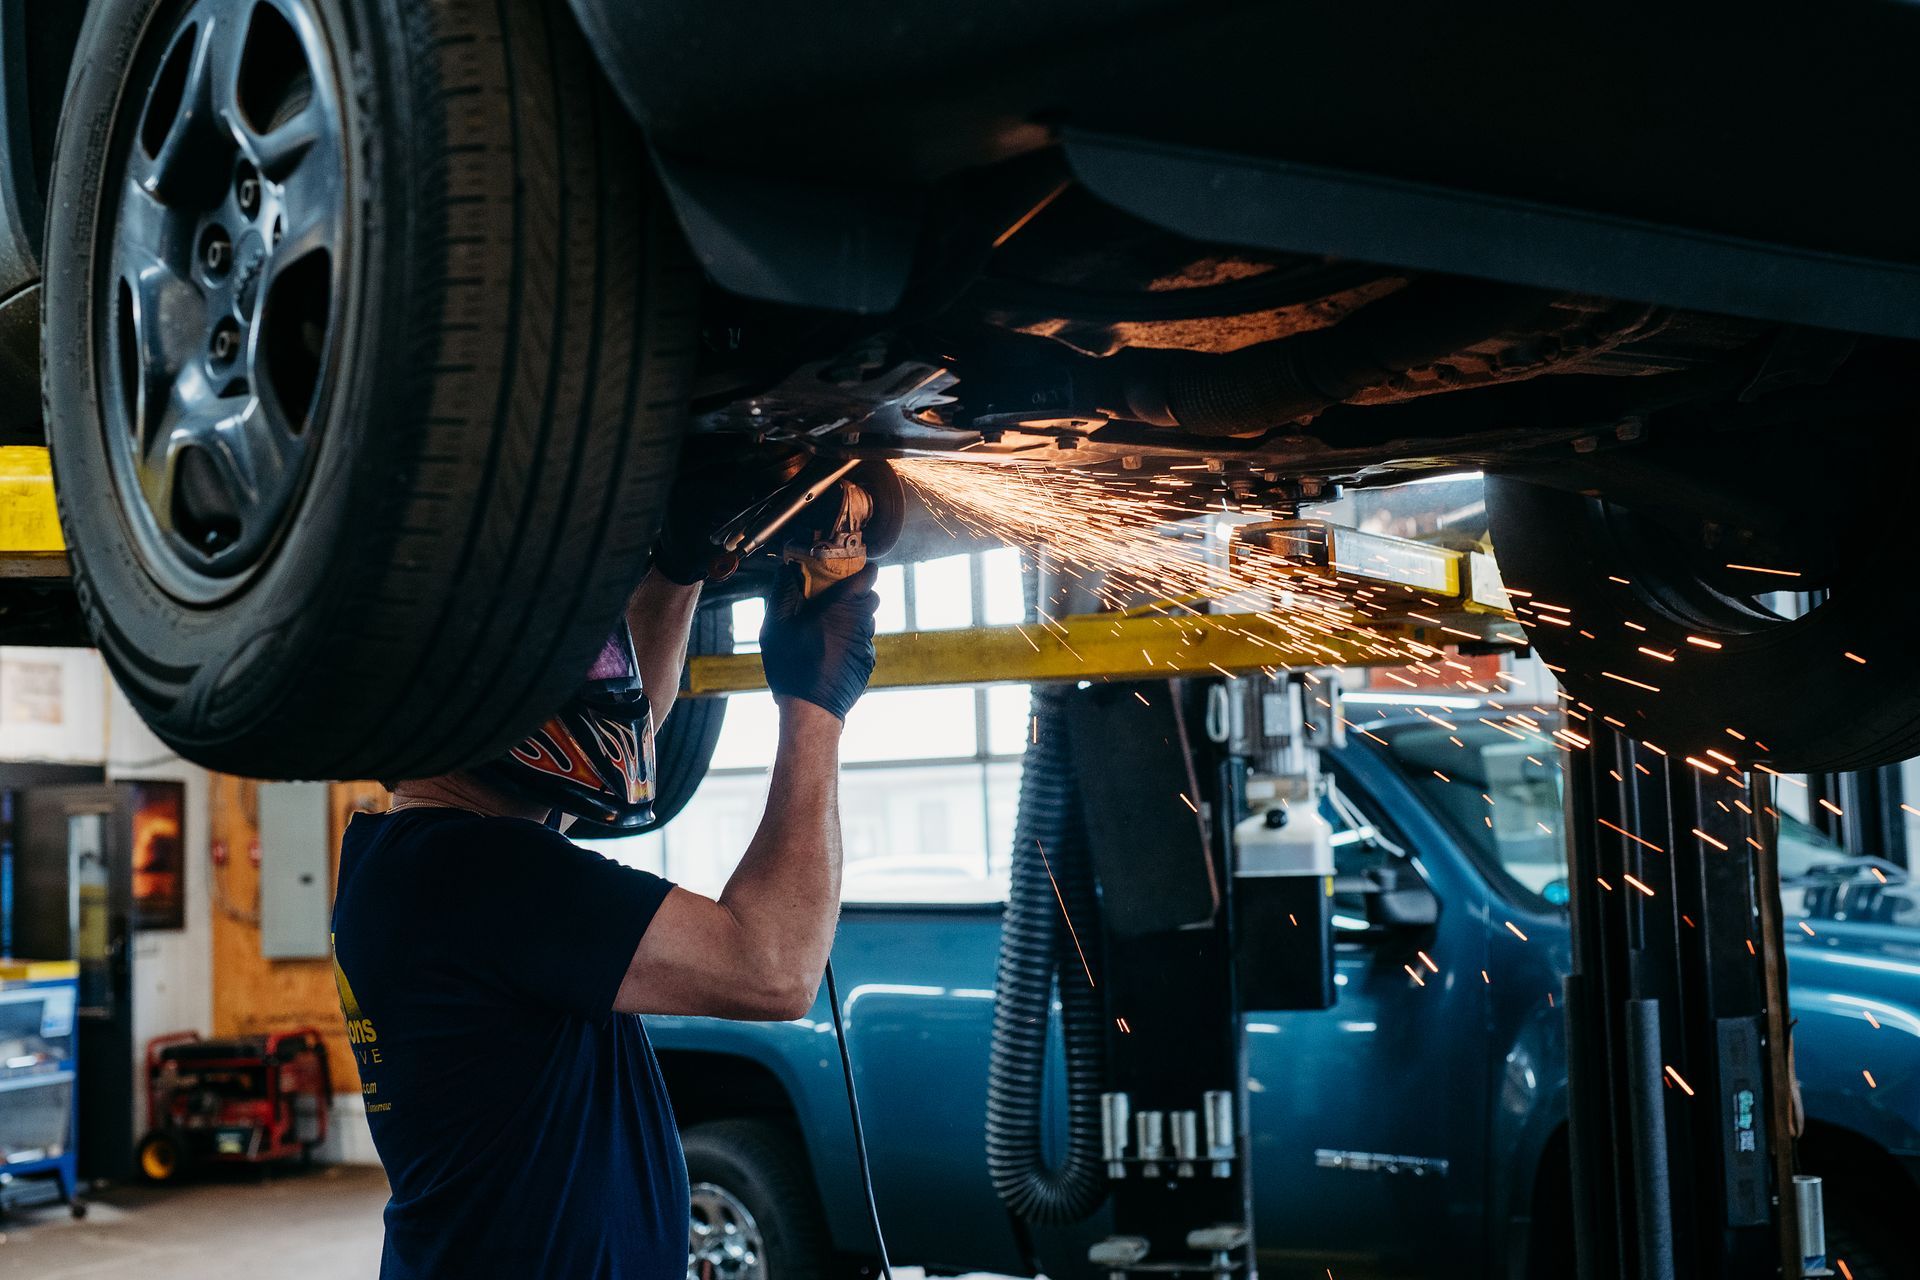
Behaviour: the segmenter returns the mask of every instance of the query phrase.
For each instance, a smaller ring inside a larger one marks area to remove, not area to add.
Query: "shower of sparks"
[[[1058,574],[1083,586],[1091,602],[1131,616],[1155,615],[1177,630],[1191,614],[1259,615],[1259,630],[1236,630],[1240,638],[1274,650],[1274,666],[1336,666],[1347,660],[1374,668],[1376,687],[1391,682],[1413,689],[1460,688],[1497,701],[1508,686],[1490,686],[1449,651],[1419,640],[1404,629],[1407,618],[1467,639],[1438,617],[1412,612],[1405,591],[1313,561],[1304,545],[1290,547],[1280,534],[1263,542],[1237,537],[1234,526],[1273,517],[1235,498],[1195,465],[1157,476],[1117,476],[1098,469],[1039,468],[998,459],[951,457],[898,459],[894,468],[948,531],[971,533],[1044,554]],[[1643,701],[1722,657],[1723,641],[1702,635],[1660,636],[1635,619],[1581,619],[1573,608],[1510,584],[1506,588],[1513,614],[1526,629],[1561,628],[1576,642],[1620,625],[1634,634],[1632,646],[1606,670],[1591,666],[1610,695]],[[1490,705],[1477,721],[1532,749],[1525,762],[1545,770],[1558,754],[1588,750],[1603,725],[1626,734],[1627,722],[1564,691],[1559,702],[1525,711]],[[1641,743],[1653,765],[1689,769],[1747,794],[1749,768],[1779,780],[1784,775],[1723,748],[1766,758],[1768,746],[1737,726],[1724,726],[1725,737],[1708,743]],[[1064,647],[1069,630],[1048,612],[1056,601],[1042,600],[1037,621],[1020,630],[1037,651],[1035,626]],[[1726,568],[1764,579],[1797,578],[1800,570],[1731,563]],[[1599,825],[1656,854],[1662,846],[1601,817]],[[1411,706],[1465,752],[1456,723]],[[1697,827],[1690,834],[1712,849],[1729,851],[1728,844]],[[1342,717],[1347,728],[1378,742],[1386,741],[1365,725]],[[1196,654],[1191,669],[1228,671]],[[1629,876],[1627,886],[1650,896],[1653,888]],[[1865,656],[1845,650],[1837,656],[1864,666]],[[1632,760],[1633,772],[1652,779],[1649,765]],[[1754,809],[1730,795],[1734,807],[1751,818]],[[1197,813],[1195,800],[1182,792],[1177,801]],[[1509,921],[1505,927],[1524,942],[1528,936]],[[1433,777],[1451,783],[1450,773],[1433,768]],[[1518,677],[1502,672],[1493,680],[1518,683]],[[1631,580],[1610,575],[1608,581],[1630,588]],[[1820,806],[1839,815],[1839,807],[1821,798]],[[1176,656],[1168,674],[1183,669]],[[1543,662],[1556,675],[1566,668]]]
[[[1035,468],[999,461],[949,457],[899,459],[894,466],[943,526],[1047,552],[1063,574],[1084,583],[1103,606],[1135,608],[1142,593],[1163,602],[1146,609],[1174,619],[1208,601],[1229,601],[1233,612],[1256,612],[1281,638],[1326,666],[1354,654],[1374,664],[1403,663],[1430,676],[1443,674],[1444,651],[1383,626],[1383,585],[1311,563],[1305,555],[1233,538],[1232,522],[1270,514],[1240,506],[1232,513],[1192,481],[1162,477],[1145,483],[1080,470]],[[1247,631],[1244,638],[1275,647],[1273,635]],[[1052,622],[1042,601],[1042,626]]]

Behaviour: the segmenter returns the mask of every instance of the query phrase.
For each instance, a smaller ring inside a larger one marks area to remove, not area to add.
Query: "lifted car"
[[[1920,602],[1886,586],[1905,561],[1920,263],[1911,225],[1920,112],[1904,73],[1920,43],[1920,9],[1868,2],[1649,15],[1496,2],[1451,9],[1115,0],[969,6],[497,0],[97,0],[6,8],[0,42],[0,437],[50,443],[79,613],[127,696],[170,746],[209,766],[260,776],[422,776],[494,755],[550,709],[585,665],[643,565],[685,432],[837,456],[949,454],[1142,478],[1207,459],[1203,494],[1260,506],[1445,468],[1491,471],[1494,532],[1537,644],[1571,692],[1652,740],[1802,768],[1855,766],[1920,750],[1920,667],[1896,661]],[[0,589],[0,624],[47,634],[44,593],[16,582]]]

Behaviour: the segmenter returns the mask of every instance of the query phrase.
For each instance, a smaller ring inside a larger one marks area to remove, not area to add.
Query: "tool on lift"
[[[897,542],[905,521],[905,489],[892,467],[882,460],[819,460],[809,465],[784,486],[725,525],[713,535],[714,543],[724,549],[712,576],[715,581],[730,577],[747,559],[769,549],[783,562],[797,565],[807,598],[860,571],[871,557],[883,555]]]
[[[1245,813],[1232,826],[1235,936],[1259,942],[1239,949],[1237,968],[1245,1007],[1261,1009],[1323,1009],[1335,1003],[1331,956],[1332,924],[1333,831],[1321,808],[1327,789],[1319,752],[1345,745],[1338,674],[1327,671],[1238,676],[1215,687],[1208,713],[1208,732],[1241,767],[1241,795]]]

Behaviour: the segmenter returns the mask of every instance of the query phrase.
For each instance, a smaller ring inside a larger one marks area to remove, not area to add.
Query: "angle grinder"
[[[883,555],[897,543],[905,520],[905,486],[886,461],[872,460],[815,460],[774,493],[717,530],[712,539],[724,551],[711,576],[722,581],[751,558],[764,552],[798,568],[804,597],[809,598],[862,570],[870,558]]]

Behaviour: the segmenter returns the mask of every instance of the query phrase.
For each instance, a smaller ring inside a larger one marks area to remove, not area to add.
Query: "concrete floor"
[[[260,1179],[244,1174],[167,1190],[138,1186],[104,1191],[91,1200],[87,1218],[75,1221],[64,1206],[53,1205],[0,1217],[0,1276],[7,1280],[207,1280],[211,1276],[266,1280],[370,1280],[377,1275],[383,1234],[381,1215],[389,1191],[383,1172],[373,1166],[336,1166]],[[895,1266],[896,1280],[926,1280],[919,1267]],[[1013,1278],[979,1275],[957,1280],[1009,1280]]]
[[[9,1280],[203,1280],[214,1275],[263,1280],[368,1280],[377,1274],[382,1238],[381,1212],[389,1191],[383,1173],[376,1167],[339,1166],[263,1179],[241,1177],[171,1189],[128,1187],[100,1193],[85,1220],[73,1220],[63,1206],[49,1206],[0,1218],[0,1275]]]

